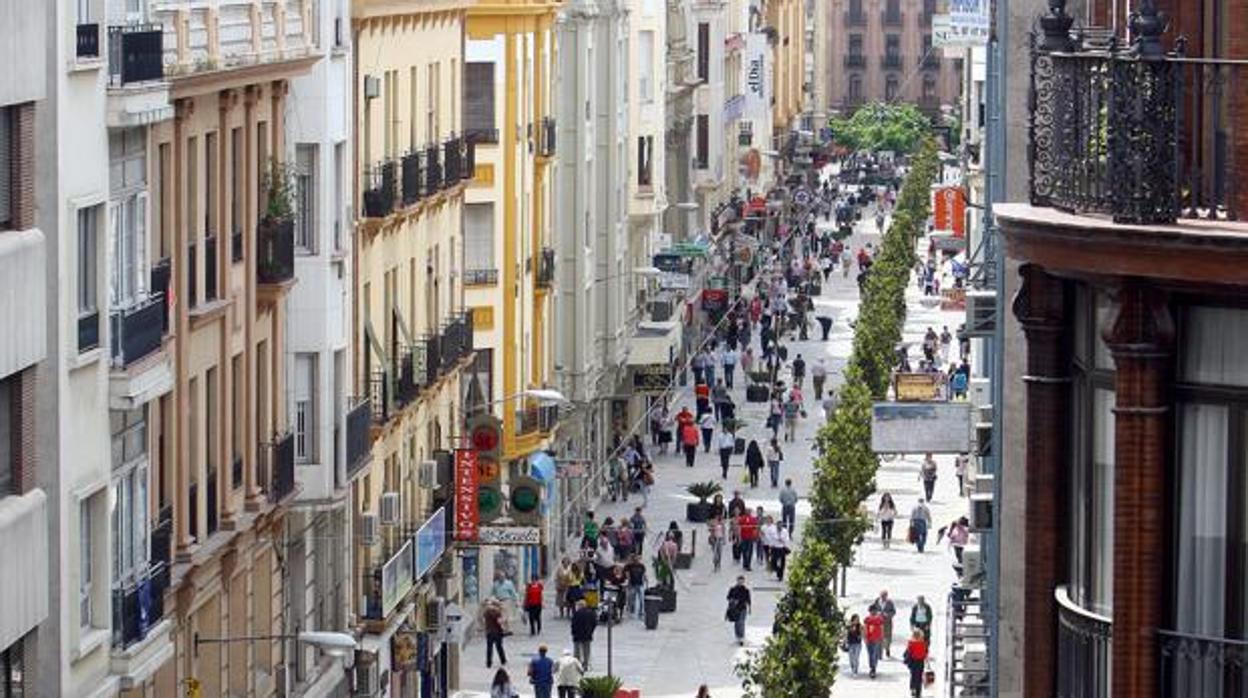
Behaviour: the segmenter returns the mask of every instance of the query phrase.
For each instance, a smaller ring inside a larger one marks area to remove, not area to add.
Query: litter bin
[[[658,624],[661,608],[663,604],[663,598],[658,595],[646,595],[644,598],[644,621],[646,630],[652,630],[656,629]]]

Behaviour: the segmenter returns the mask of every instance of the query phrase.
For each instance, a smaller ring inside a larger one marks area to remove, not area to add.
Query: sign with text
[[[874,404],[872,412],[872,450],[877,453],[964,453],[970,451],[971,415],[971,402],[939,402],[899,403],[887,402]]]
[[[934,229],[940,231],[951,231],[955,237],[965,237],[965,223],[966,201],[964,192],[959,186],[934,188]]]
[[[632,381],[635,394],[650,394],[659,395],[665,393],[671,384],[673,375],[671,365],[667,364],[649,364],[632,366]]]
[[[762,33],[751,33],[746,35],[744,60],[743,65],[744,74],[743,79],[745,102],[743,110],[743,117],[752,120],[762,122],[767,118],[771,108],[771,74],[768,68],[770,49],[766,35]]]
[[[536,527],[512,526],[486,526],[479,529],[477,540],[480,545],[518,546],[537,545],[541,543],[540,529]]]
[[[446,513],[445,508],[439,508],[418,530],[416,538],[415,578],[422,578],[437,562],[445,551],[446,543]]]
[[[948,0],[948,14],[937,14],[932,16],[932,34],[934,47],[954,47],[961,48],[985,46],[990,38],[991,30],[991,13],[990,0]]]
[[[471,541],[476,540],[479,527],[478,490],[479,485],[477,455],[475,451],[460,449],[455,452],[454,509],[455,517],[454,539],[458,541]]]

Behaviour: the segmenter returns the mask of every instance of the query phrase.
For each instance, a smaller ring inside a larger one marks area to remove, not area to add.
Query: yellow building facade
[[[773,69],[774,83],[773,128],[776,133],[785,133],[798,125],[796,120],[805,108],[804,82],[805,78],[805,27],[806,21],[804,0],[766,0],[765,14],[768,26],[776,31],[776,39],[773,45]]]
[[[462,287],[462,224],[464,191],[471,168],[471,152],[461,134],[465,1],[391,3],[383,0],[357,0],[352,5],[355,76],[354,83],[356,172],[352,341],[357,395],[369,401],[371,409],[371,460],[353,486],[355,545],[353,584],[360,603],[355,612],[364,627],[363,664],[356,676],[370,682],[388,677],[390,695],[415,696],[423,676],[415,667],[405,666],[397,656],[406,632],[424,632],[438,620],[425,614],[433,598],[432,569],[416,570],[410,564],[414,534],[442,505],[436,472],[462,434],[461,375],[472,356],[472,319],[464,310]]]

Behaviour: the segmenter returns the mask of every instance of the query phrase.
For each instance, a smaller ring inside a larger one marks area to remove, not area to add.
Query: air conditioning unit
[[[974,377],[969,380],[969,400],[972,405],[977,407],[991,404],[991,381],[987,378],[976,378]]]
[[[359,697],[380,695],[379,666],[375,659],[371,661],[362,661],[360,655],[364,654],[375,658],[372,654],[357,651],[357,659],[354,666],[355,684],[353,695]]]
[[[966,297],[966,309],[967,319],[965,327],[966,336],[983,338],[993,336],[995,329],[996,299],[996,291],[989,289],[974,289],[967,292]]]
[[[430,630],[436,630],[444,624],[443,609],[444,599],[436,598],[427,601],[425,612],[425,621],[426,627]]]
[[[981,588],[985,577],[981,550],[976,546],[967,546],[963,549],[963,565],[961,586],[965,588]]]
[[[360,528],[359,537],[365,545],[372,545],[378,541],[379,523],[376,513],[365,513],[360,516]]]
[[[387,492],[382,494],[380,502],[380,523],[384,526],[392,526],[398,524],[401,514],[401,504],[399,492]]]
[[[992,494],[994,490],[995,475],[990,473],[979,473],[974,478],[972,488],[972,494]]]
[[[993,518],[993,495],[989,493],[978,493],[970,495],[969,528],[972,532],[985,532],[991,530]]]
[[[437,474],[438,468],[438,463],[434,460],[423,460],[418,467],[418,483],[421,488],[432,489],[439,487]]]
[[[650,303],[650,320],[654,322],[664,322],[671,319],[673,312],[673,302],[669,299],[664,299],[660,300],[655,300]]]

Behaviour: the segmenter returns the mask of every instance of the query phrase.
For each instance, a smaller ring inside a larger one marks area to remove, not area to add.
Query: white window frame
[[[99,205],[78,207],[76,219],[77,263],[76,269],[78,318],[82,318],[99,310],[99,263]]]
[[[464,226],[464,270],[471,271],[495,270],[497,262],[495,252],[495,232],[497,212],[492,202],[465,204],[463,216]],[[488,225],[477,225],[485,221],[478,221],[475,216],[478,212],[482,212],[482,219],[485,211],[489,212]]]
[[[318,199],[318,166],[319,146],[314,143],[298,143],[295,148],[295,239],[295,250],[302,254],[315,254],[317,249],[317,218],[316,203]]]
[[[651,30],[640,30],[638,41],[638,56],[639,62],[638,79],[639,101],[643,104],[652,104],[654,100],[654,66],[655,32]]]
[[[114,410],[110,412],[112,471],[110,514],[112,533],[111,567],[114,587],[124,587],[141,579],[148,569],[150,559],[148,508],[148,501],[150,494],[148,440],[148,415],[145,405],[134,410],[124,411]]]
[[[294,365],[295,376],[292,384],[294,392],[292,403],[295,459],[299,463],[315,463],[317,450],[317,405],[316,401],[317,363],[318,356],[314,353],[296,353]]]
[[[92,497],[84,497],[79,502],[79,596],[78,600],[79,620],[79,627],[85,631],[93,627],[93,562],[94,550],[92,512]]]

